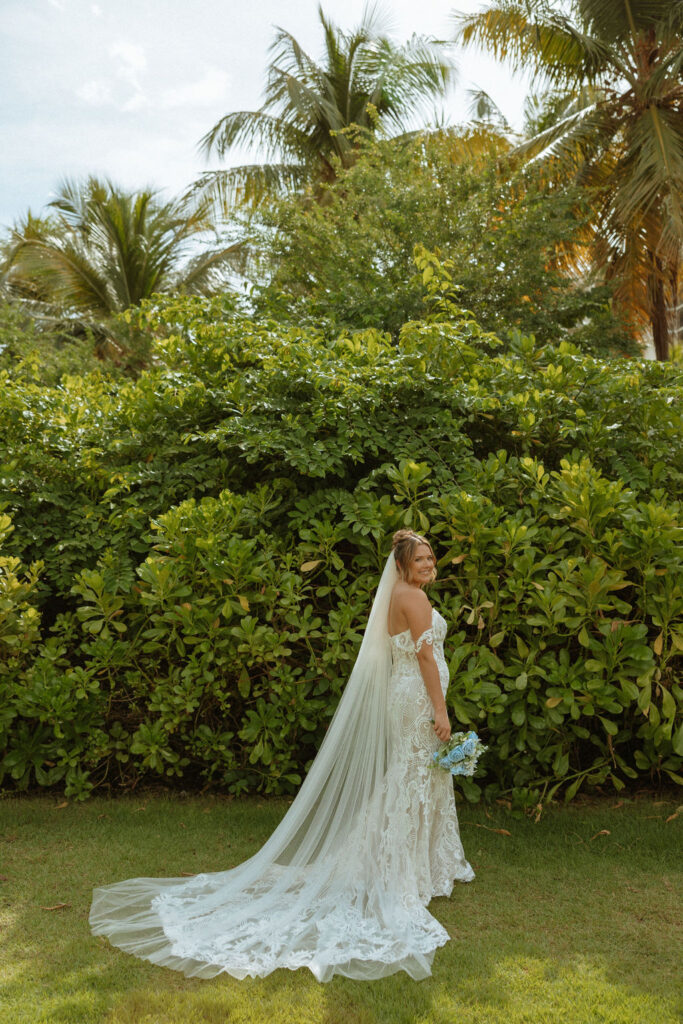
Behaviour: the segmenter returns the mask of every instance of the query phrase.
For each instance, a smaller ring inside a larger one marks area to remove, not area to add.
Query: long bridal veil
[[[428,976],[435,948],[447,941],[447,933],[426,910],[413,883],[387,848],[392,810],[387,801],[387,690],[391,669],[391,650],[387,627],[388,607],[398,569],[392,552],[384,568],[355,665],[318,754],[300,790],[279,826],[257,854],[233,869],[186,878],[136,878],[95,889],[90,917],[91,930],[125,951],[192,976],[211,977],[223,971],[237,978],[265,975],[280,967],[308,967],[321,982],[337,973],[356,978],[379,978],[404,968],[415,979]]]

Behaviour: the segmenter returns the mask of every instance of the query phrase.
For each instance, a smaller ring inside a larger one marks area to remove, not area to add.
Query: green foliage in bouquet
[[[60,785],[70,797],[85,797],[95,786],[129,787],[154,779],[280,794],[295,791],[323,736],[351,667],[392,532],[405,525],[429,533],[439,557],[439,576],[431,597],[449,621],[450,709],[454,729],[474,729],[489,748],[475,777],[456,780],[467,798],[511,796],[522,805],[591,787],[682,781],[683,532],[681,527],[683,367],[588,357],[569,344],[540,345],[527,335],[513,335],[507,349],[456,306],[446,266],[433,253],[417,252],[429,318],[404,324],[397,344],[375,329],[331,339],[313,330],[243,319],[220,299],[164,298],[127,315],[153,340],[153,366],[134,381],[93,374],[48,386],[5,369],[0,386],[0,500],[5,506],[0,572],[1,728],[0,770],[5,786]]]

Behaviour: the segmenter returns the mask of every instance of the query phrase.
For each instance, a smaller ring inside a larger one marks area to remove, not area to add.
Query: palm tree
[[[83,183],[65,181],[50,207],[52,216],[40,220],[29,213],[23,223],[13,228],[5,278],[15,295],[49,304],[57,308],[94,317],[109,316],[129,308],[154,293],[180,291],[206,294],[222,284],[224,268],[239,259],[241,248],[237,245],[198,248],[200,241],[212,227],[207,204],[191,206],[187,199],[162,202],[154,191],[124,192],[111,183],[91,177]]]
[[[531,116],[532,134],[515,152],[542,165],[557,181],[574,181],[584,188],[594,210],[592,258],[618,286],[614,296],[636,324],[650,323],[657,359],[668,359],[671,336],[671,312],[676,308],[683,236],[683,4],[680,0],[572,0],[553,6],[543,0],[500,0],[474,15],[456,15],[460,43],[480,45],[511,64],[513,70],[532,70],[546,97]]]
[[[268,193],[287,191],[309,182],[329,182],[335,179],[335,161],[346,167],[353,161],[357,145],[348,129],[353,125],[372,133],[379,127],[393,133],[403,133],[410,118],[419,113],[427,101],[442,96],[455,71],[450,61],[440,55],[444,45],[415,36],[403,46],[397,46],[381,33],[375,8],[366,8],[360,25],[348,34],[337,28],[319,7],[319,19],[323,30],[324,54],[320,64],[313,60],[290,33],[278,27],[272,47],[264,102],[258,110],[232,112],[220,119],[199,143],[207,156],[214,153],[222,158],[234,145],[260,146],[267,161],[204,174],[196,185],[198,190],[227,206],[242,203],[254,206]]]

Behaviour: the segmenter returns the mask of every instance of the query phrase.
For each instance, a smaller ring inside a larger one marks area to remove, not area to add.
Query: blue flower
[[[450,740],[431,755],[433,765],[448,771],[453,775],[466,776],[473,776],[476,768],[478,758],[487,748],[482,744],[476,732],[472,730],[467,733],[459,732],[453,733]]]

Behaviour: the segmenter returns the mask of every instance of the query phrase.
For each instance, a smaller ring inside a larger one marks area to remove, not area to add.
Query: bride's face
[[[413,557],[407,567],[406,578],[408,582],[414,585],[422,586],[432,581],[435,560],[429,547],[424,544],[418,544],[413,553]]]

